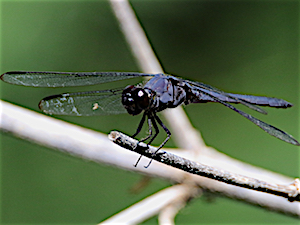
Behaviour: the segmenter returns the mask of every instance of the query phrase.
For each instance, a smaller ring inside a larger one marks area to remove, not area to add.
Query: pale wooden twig
[[[196,187],[192,184],[190,184],[186,183],[188,184],[183,184],[186,188],[182,191],[181,195],[174,197],[173,201],[171,202],[167,205],[161,210],[158,218],[159,224],[166,225],[171,225],[175,224],[175,217],[182,208],[184,208],[189,200],[196,197],[201,196],[202,192],[199,188]]]
[[[135,153],[128,151],[114,144],[108,139],[106,135],[53,118],[0,100],[0,129],[10,133],[23,139],[67,153],[73,156],[85,159],[99,163],[103,163],[146,175],[154,177],[158,177],[176,183],[182,183],[187,179],[186,172],[155,162],[147,169],[143,168],[150,160],[144,156],[137,168],[133,166],[139,156]],[[190,175],[189,181],[195,185],[200,187],[204,190],[224,195],[230,198],[237,199],[275,211],[293,216],[300,217],[300,204],[297,202],[290,202],[283,198],[230,185],[200,176]],[[288,183],[294,180],[288,177],[255,167],[231,158],[219,152],[210,150],[211,155],[202,155],[202,159],[205,163],[214,167],[231,171],[238,171],[242,174],[276,183]],[[193,158],[193,154],[179,149],[174,150],[168,149],[168,151],[186,158]],[[157,204],[163,200],[159,199]],[[150,218],[146,216],[144,219]],[[152,211],[150,206],[149,211]]]
[[[174,195],[177,198],[183,198],[186,193],[190,188],[185,185],[175,185],[171,187],[165,189],[144,199],[137,203],[120,212],[99,224],[138,224],[142,222],[147,218],[150,218],[156,215],[160,212],[162,208],[164,208],[169,204],[174,201]]]

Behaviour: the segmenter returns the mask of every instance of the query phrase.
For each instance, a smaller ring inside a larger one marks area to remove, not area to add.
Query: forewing
[[[229,94],[212,86],[199,82],[192,81],[188,80],[182,80],[184,81],[191,85],[192,87],[201,89],[200,90],[200,91],[204,89],[211,93],[213,96],[213,93],[217,93],[224,96],[226,98],[234,99],[235,101],[244,105],[254,110],[263,114],[267,114],[267,112],[259,107],[254,105],[251,103],[247,101]]]
[[[79,86],[83,86],[92,85],[109,82],[127,79],[144,76],[155,76],[152,74],[139,73],[129,72],[40,72],[18,71],[12,71],[1,75],[1,79],[5,82],[12,84],[20,85],[24,86],[45,87],[56,87]]]
[[[43,99],[39,104],[40,109],[47,114],[62,115],[86,116],[101,115],[106,115],[126,113],[126,111],[121,102],[122,89],[115,89],[113,90],[108,90],[88,92],[71,93],[67,93],[63,94],[50,96]]]

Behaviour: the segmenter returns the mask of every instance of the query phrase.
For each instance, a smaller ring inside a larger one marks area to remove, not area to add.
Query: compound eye
[[[127,112],[132,115],[136,115],[142,112],[143,109],[139,106],[137,102],[139,101],[139,92],[140,90],[132,85],[129,86],[128,86],[123,90],[122,97],[122,103]]]
[[[131,94],[132,93],[126,93],[124,96],[124,102],[128,104],[133,104],[134,102],[134,100]]]
[[[148,96],[146,92],[144,92],[146,91],[142,89],[138,91],[136,100],[136,104],[139,105],[140,108],[144,110],[148,108],[149,107],[149,103],[150,101]]]

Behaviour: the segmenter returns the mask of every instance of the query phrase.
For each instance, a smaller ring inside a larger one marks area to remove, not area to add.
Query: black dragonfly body
[[[266,106],[280,108],[287,108],[292,106],[292,104],[282,99],[267,97],[226,93],[209,85],[164,74],[153,74],[122,72],[34,72],[16,71],[3,74],[1,78],[4,82],[25,86],[50,87],[84,86],[139,77],[144,77],[148,76],[153,77],[144,85],[139,84],[135,86],[131,85],[124,88],[76,93],[68,93],[50,96],[43,99],[39,104],[40,109],[47,114],[85,116],[126,113],[127,112],[132,115],[137,115],[143,112],[143,115],[136,132],[133,137],[137,135],[141,130],[147,118],[149,129],[149,135],[141,141],[149,140],[148,145],[153,141],[159,132],[158,124],[166,131],[167,137],[159,147],[163,147],[170,137],[171,133],[156,114],[156,113],[168,108],[174,108],[182,104],[214,102],[218,102],[235,111],[249,120],[271,135],[291,144],[300,145],[292,136],[279,129],[264,122],[234,107],[231,103],[239,103],[261,113],[266,114],[266,112],[258,106]],[[154,126],[155,134],[151,131]]]

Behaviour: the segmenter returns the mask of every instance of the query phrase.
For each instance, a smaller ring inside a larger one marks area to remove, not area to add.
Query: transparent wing
[[[265,131],[271,135],[288,143],[290,143],[298,146],[300,145],[296,139],[295,139],[290,135],[279,129],[260,120],[242,111],[237,109],[233,106],[215,97],[209,93],[210,92],[206,90],[202,90],[205,94],[212,98],[217,102],[218,102],[235,111],[246,118]]]
[[[109,82],[145,76],[155,76],[152,74],[139,73],[129,72],[40,72],[18,71],[11,71],[13,72],[8,72],[1,75],[0,79],[7,83],[25,86],[44,87],[56,87],[79,86],[83,86],[92,85]]]
[[[61,115],[87,116],[100,115],[105,115],[127,113],[121,102],[121,95],[123,89],[115,89],[113,90],[107,90],[87,92],[69,93],[62,94],[58,95],[49,96],[40,101],[39,106],[42,111],[48,114]]]
[[[227,93],[225,92],[209,85],[199,82],[197,82],[183,79],[181,80],[189,84],[193,87],[195,87],[199,89],[200,91],[204,89],[205,90],[206,90],[212,95],[214,95],[214,93],[218,94],[218,96],[222,98],[219,99],[225,98],[233,100],[234,100],[235,103],[239,103],[244,105],[251,109],[252,109],[263,114],[267,114],[267,112],[259,107],[255,105],[252,105],[256,103],[248,102],[248,100],[247,99],[236,97],[238,96],[233,94]]]

